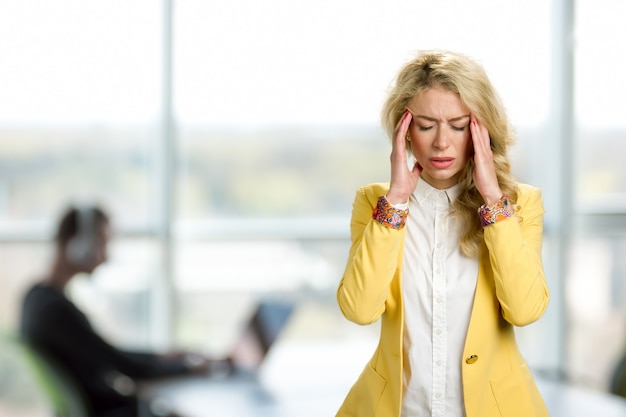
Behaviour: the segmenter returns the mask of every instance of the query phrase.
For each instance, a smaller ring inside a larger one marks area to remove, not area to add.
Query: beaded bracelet
[[[491,225],[499,221],[504,220],[514,215],[514,212],[507,195],[505,193],[499,200],[490,204],[485,204],[479,207],[478,212],[481,221],[481,225],[484,227]]]
[[[376,207],[373,213],[372,218],[384,226],[388,228],[402,230],[405,226],[408,213],[408,209],[404,210],[400,210],[393,207],[387,200],[385,196],[381,196],[378,200]]]

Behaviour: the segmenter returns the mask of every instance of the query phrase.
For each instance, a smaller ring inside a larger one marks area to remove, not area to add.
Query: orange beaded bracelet
[[[499,221],[504,220],[514,215],[514,212],[507,195],[505,194],[497,201],[490,204],[485,204],[479,207],[478,212],[481,221],[481,225],[484,227],[491,225]]]
[[[372,218],[384,226],[388,228],[402,230],[405,226],[408,213],[408,209],[402,210],[394,208],[387,200],[385,196],[381,196],[378,200],[376,207],[373,213]]]

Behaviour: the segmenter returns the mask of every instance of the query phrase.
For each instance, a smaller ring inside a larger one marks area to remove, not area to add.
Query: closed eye
[[[467,126],[468,125],[463,125],[465,126],[451,126],[453,130],[461,132],[465,130]]]
[[[431,129],[432,129],[433,126],[419,126],[419,130],[422,131],[427,131]]]

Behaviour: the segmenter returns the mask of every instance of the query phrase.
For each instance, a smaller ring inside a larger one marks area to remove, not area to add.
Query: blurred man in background
[[[95,207],[82,208],[71,208],[61,218],[55,237],[56,251],[51,265],[45,276],[26,293],[22,304],[21,329],[22,337],[36,352],[65,369],[83,391],[84,401],[91,415],[99,417],[137,417],[144,408],[134,389],[137,380],[202,372],[206,372],[211,361],[203,356],[188,353],[165,354],[130,352],[121,350],[111,345],[93,329],[88,319],[64,293],[67,283],[79,273],[91,273],[107,260],[107,246],[110,236],[109,218],[102,209]]]

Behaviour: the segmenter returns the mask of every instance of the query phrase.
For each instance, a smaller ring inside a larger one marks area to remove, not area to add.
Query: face
[[[436,87],[430,89],[409,101],[407,108],[412,113],[413,119],[409,128],[410,146],[415,157],[423,169],[421,175],[430,185],[438,189],[446,189],[458,183],[462,171],[468,163],[471,157],[473,147],[469,128],[470,118],[470,111],[462,102],[457,94]]]
[[[107,253],[108,245],[111,235],[110,227],[106,221],[105,223],[101,224],[98,230],[96,241],[95,255],[93,261],[93,269],[97,268],[97,267],[106,262],[107,258]]]
[[[108,223],[105,222],[98,226],[94,237],[90,245],[93,245],[89,251],[85,261],[75,266],[81,271],[90,274],[94,272],[94,270],[107,261],[107,253],[108,243],[110,239],[111,232]]]

